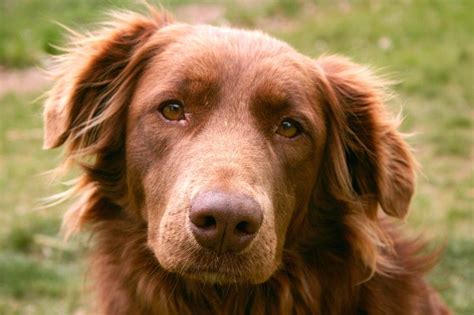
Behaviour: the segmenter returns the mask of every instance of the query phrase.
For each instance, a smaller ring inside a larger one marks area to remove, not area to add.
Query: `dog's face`
[[[124,16],[122,22],[86,41],[60,65],[61,72],[47,102],[45,112],[45,147],[55,147],[66,143],[68,160],[82,164],[85,173],[75,189],[85,194],[77,205],[71,209],[64,221],[72,227],[88,223],[104,222],[109,217],[123,214],[147,228],[147,245],[164,269],[189,278],[220,283],[261,283],[268,279],[281,264],[285,249],[298,247],[298,243],[311,233],[312,238],[329,239],[336,236],[335,231],[319,236],[316,226],[326,222],[345,225],[353,233],[337,237],[347,238],[368,265],[374,268],[377,242],[369,221],[375,220],[378,204],[389,215],[402,217],[407,211],[413,188],[413,161],[406,145],[392,123],[386,118],[378,91],[379,81],[372,79],[365,69],[336,56],[313,60],[298,53],[287,45],[260,33],[225,28],[168,24],[160,17]]]
[[[287,229],[294,212],[305,212],[314,183],[318,161],[325,139],[325,125],[310,67],[311,61],[284,44],[259,33],[232,30],[203,26],[198,26],[178,38],[161,53],[153,57],[138,84],[129,109],[126,138],[127,177],[134,205],[148,223],[148,242],[162,266],[169,270],[202,279],[260,282],[265,281],[279,265]]]

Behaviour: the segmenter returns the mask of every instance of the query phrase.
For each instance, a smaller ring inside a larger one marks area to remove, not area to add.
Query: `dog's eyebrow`
[[[179,86],[183,88],[191,88],[195,86],[199,87],[203,86],[207,86],[211,85],[215,83],[215,79],[208,77],[200,77],[196,76],[189,78],[189,77],[185,79],[180,81],[180,85]]]
[[[305,97],[301,92],[296,85],[286,82],[283,84],[277,81],[273,82],[267,82],[256,89],[253,96],[256,102],[261,103],[275,111],[279,111],[294,107],[298,107],[298,104],[303,102]]]
[[[214,89],[216,86],[217,81],[214,76],[207,76],[191,75],[193,76],[188,76],[174,80],[172,84],[174,85],[175,89],[184,93],[194,93],[202,91]]]
[[[144,102],[151,105],[158,104],[166,99],[176,99],[183,100],[184,97],[204,95],[205,94],[210,95],[214,93],[218,87],[216,83],[208,76],[196,76],[198,75],[189,76],[176,74],[174,75],[170,75],[159,84],[159,88],[153,88],[154,91],[150,93]]]

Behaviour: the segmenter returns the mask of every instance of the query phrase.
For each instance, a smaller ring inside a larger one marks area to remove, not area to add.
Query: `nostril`
[[[198,227],[205,230],[208,230],[216,228],[217,224],[216,220],[213,216],[209,215],[199,215],[201,216],[197,216],[192,219],[193,224]]]
[[[198,227],[205,229],[213,229],[215,228],[217,224],[215,218],[211,216],[205,216],[201,225],[198,225]]]
[[[235,230],[236,234],[241,234],[248,235],[253,234],[256,232],[255,229],[252,228],[250,223],[246,221],[241,221],[236,225]]]
[[[242,194],[233,194],[216,191],[208,191],[198,195],[191,200],[188,216],[190,221],[190,229],[196,241],[203,247],[217,251],[219,254],[225,252],[239,252],[248,246],[255,237],[263,221],[263,215],[260,206],[249,196]]]

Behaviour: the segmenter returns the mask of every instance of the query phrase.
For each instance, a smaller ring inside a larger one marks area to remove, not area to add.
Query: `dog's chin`
[[[179,275],[184,278],[208,284],[223,285],[242,285],[249,284],[254,285],[262,283],[266,281],[270,278],[271,274],[268,276],[262,277],[262,275],[256,275],[253,277],[243,277],[242,273],[224,271],[204,269],[200,270],[200,269],[194,268],[180,271]]]
[[[238,284],[257,284],[265,282],[270,278],[277,268],[273,264],[265,268],[257,268],[261,265],[243,255],[233,254],[226,253],[220,256],[208,253],[201,256],[185,257],[179,257],[182,259],[177,259],[171,255],[161,255],[155,253],[159,263],[166,271],[173,273],[185,279],[211,284],[223,285]]]
[[[199,270],[186,270],[181,272],[180,276],[184,278],[208,284],[224,285],[235,284],[256,284],[249,279],[243,278],[235,274],[224,272],[215,271]]]

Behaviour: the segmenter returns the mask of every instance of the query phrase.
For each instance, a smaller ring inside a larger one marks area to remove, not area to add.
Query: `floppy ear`
[[[118,104],[115,109],[108,109],[121,86],[141,69],[144,63],[131,65],[133,58],[151,35],[168,22],[168,17],[153,11],[153,17],[146,17],[132,13],[116,14],[116,19],[98,32],[83,36],[77,35],[71,40],[72,44],[65,55],[58,57],[55,74],[56,81],[45,104],[44,115],[44,148],[48,149],[60,146],[69,138],[73,141],[82,135],[81,146],[85,145],[84,141],[93,142],[92,132],[85,136],[86,130],[90,131],[94,128],[84,128],[99,124],[99,121],[94,121],[99,114],[109,111],[106,116],[111,117],[119,111]],[[81,129],[85,134],[79,134]]]
[[[376,216],[377,204],[380,204],[385,213],[402,219],[407,213],[414,190],[415,172],[415,162],[405,141],[397,130],[398,124],[389,118],[383,103],[383,93],[384,83],[372,75],[368,69],[353,63],[346,59],[335,56],[321,57],[316,61],[320,72],[320,91],[328,118],[328,139],[326,156],[323,168],[324,176],[330,178],[326,184],[332,187],[330,193],[340,199],[351,201],[355,199],[362,201],[371,218]]]
[[[77,194],[81,196],[65,215],[63,222],[63,230],[69,235],[78,230],[87,222],[95,222],[115,214],[127,203],[124,150],[125,127],[127,107],[131,100],[135,86],[149,61],[174,39],[176,32],[170,32],[163,34],[157,31],[169,22],[168,16],[159,13],[150,8],[152,16],[148,17],[131,13],[115,14],[115,20],[106,24],[102,30],[85,36],[76,35],[71,41],[72,45],[63,56],[59,57],[56,67],[56,81],[45,104],[44,115],[44,147],[49,149],[65,144],[65,166],[71,165],[71,161],[81,166],[83,172],[72,188],[60,195],[63,200]]]

